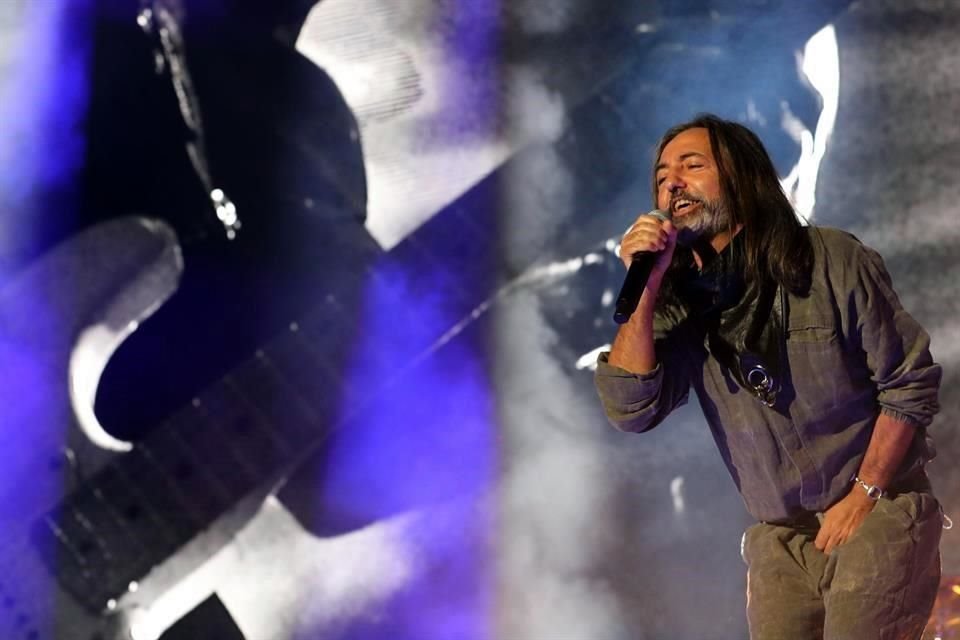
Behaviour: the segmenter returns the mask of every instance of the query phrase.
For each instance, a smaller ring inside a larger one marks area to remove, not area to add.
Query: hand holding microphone
[[[627,231],[621,242],[620,256],[629,268],[615,305],[614,321],[620,324],[627,322],[636,308],[648,282],[655,282],[658,289],[663,275],[670,263],[675,248],[677,232],[672,223],[668,211],[654,210],[647,214],[641,215]]]

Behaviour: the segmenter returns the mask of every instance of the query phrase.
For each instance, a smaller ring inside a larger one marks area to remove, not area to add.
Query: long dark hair
[[[718,172],[722,197],[729,213],[731,232],[742,223],[743,273],[745,280],[759,282],[768,277],[794,294],[805,295],[809,289],[813,259],[812,243],[784,192],[774,165],[758,136],[744,126],[709,114],[701,114],[688,122],[677,125],[667,131],[657,146],[654,166],[658,161],[666,145],[681,132],[694,128],[707,129]],[[655,171],[651,183],[655,208],[658,189]]]

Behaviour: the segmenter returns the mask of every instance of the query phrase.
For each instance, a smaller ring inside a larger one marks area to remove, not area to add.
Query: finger
[[[633,226],[660,227],[665,221],[663,217],[659,215],[654,215],[648,212],[638,216],[634,221]]]
[[[622,241],[627,241],[630,239],[640,239],[658,235],[663,231],[657,226],[652,226],[645,224],[634,223],[625,233],[622,238]]]
[[[670,237],[675,237],[677,233],[677,230],[672,221],[668,220],[661,225],[661,229]]]
[[[656,222],[640,221],[631,226],[624,235],[624,239],[632,238],[653,240],[658,239],[667,240],[669,236],[668,231],[660,224]]]
[[[830,553],[845,543],[848,537],[847,533],[840,532],[833,536],[827,549],[826,553]]]
[[[624,264],[629,268],[636,253],[653,252],[660,252],[672,249],[676,239],[676,230],[669,221],[663,221],[659,217],[647,214],[643,214],[636,219],[625,232],[621,240],[618,254]]]
[[[832,552],[836,545],[836,540],[832,537],[828,539],[828,540],[823,550],[824,554],[828,555]]]
[[[621,258],[632,257],[633,254],[639,252],[661,251],[666,248],[669,241],[669,236],[662,230],[658,228],[654,229],[636,228],[627,233],[622,239],[620,245],[620,254]]]
[[[816,537],[814,542],[815,548],[823,552],[828,542],[828,536],[824,528],[821,528],[818,533]]]

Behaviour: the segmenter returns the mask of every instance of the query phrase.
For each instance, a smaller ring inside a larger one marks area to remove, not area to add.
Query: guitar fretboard
[[[467,317],[504,274],[490,267],[490,253],[496,248],[497,226],[487,221],[479,225],[454,207],[436,216],[388,254],[358,253],[356,243],[350,243],[350,263],[325,282],[320,305],[155,428],[129,453],[119,457],[93,475],[34,526],[34,544],[66,590],[92,612],[101,613],[108,601],[123,596],[131,582],[138,580],[245,497],[313,452],[335,429],[359,415],[395,377],[432,350],[434,343],[456,322]],[[365,314],[380,314],[398,327],[403,339],[392,343],[389,355],[372,348],[356,353],[361,336],[354,336]],[[494,208],[481,206],[491,195],[485,187],[466,195],[466,206],[493,215]],[[430,322],[423,319],[410,298],[429,302]],[[362,295],[371,290],[376,308],[366,310]],[[367,374],[354,378],[340,370],[347,365]],[[457,264],[456,276],[448,272],[446,265]],[[426,247],[441,249],[441,254],[431,253]]]
[[[149,433],[133,450],[107,464],[34,527],[35,538],[66,589],[91,611],[100,611],[110,599],[119,597],[136,581],[258,487],[273,478],[322,441],[340,412],[339,397],[343,385],[333,363],[342,362],[350,342],[342,310],[331,296],[314,312],[288,329]]]

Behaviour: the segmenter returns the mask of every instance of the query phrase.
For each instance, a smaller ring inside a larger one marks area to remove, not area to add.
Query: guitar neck
[[[349,343],[343,311],[333,297],[329,297],[313,313],[290,327],[155,428],[126,455],[115,458],[43,518],[34,529],[35,541],[42,547],[67,591],[89,610],[96,612],[212,523],[254,490],[275,479],[322,442],[340,416],[339,396],[343,385],[332,363],[342,362]]]

